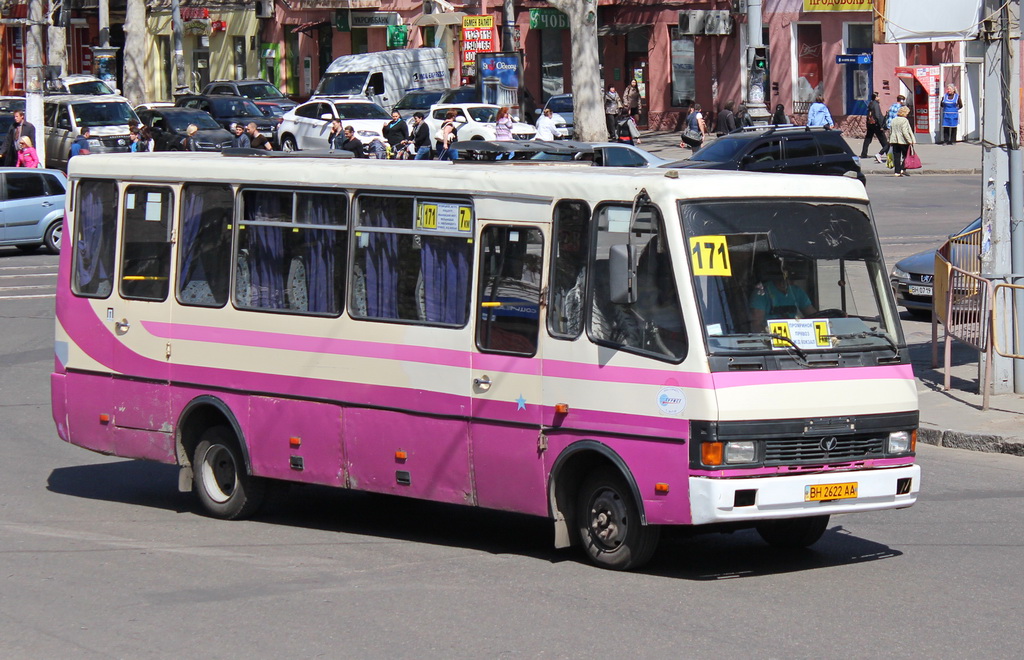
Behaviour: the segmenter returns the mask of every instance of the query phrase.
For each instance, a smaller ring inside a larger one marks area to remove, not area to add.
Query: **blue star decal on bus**
[[[524,397],[520,394],[519,398],[515,400],[517,404],[517,411],[526,409],[526,401]]]

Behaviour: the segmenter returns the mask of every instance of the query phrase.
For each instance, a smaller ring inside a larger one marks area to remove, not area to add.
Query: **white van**
[[[416,48],[412,49],[364,53],[338,57],[327,69],[314,92],[314,96],[345,97],[364,97],[374,101],[389,111],[408,91],[448,88],[449,72],[443,50],[439,48]]]
[[[138,122],[138,117],[126,99],[116,95],[58,95],[46,97],[44,103],[44,119],[46,142],[46,167],[66,170],[72,143],[80,136],[82,129],[88,127],[90,131],[90,154],[128,152],[131,146],[129,123],[133,121]]]

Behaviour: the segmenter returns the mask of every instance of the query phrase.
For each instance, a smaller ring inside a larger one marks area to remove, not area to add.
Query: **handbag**
[[[920,169],[922,165],[920,158],[916,153],[913,145],[910,145],[908,153],[904,160],[904,169]]]
[[[698,131],[693,129],[688,126],[684,129],[682,134],[684,138],[697,142],[703,142],[703,135]]]

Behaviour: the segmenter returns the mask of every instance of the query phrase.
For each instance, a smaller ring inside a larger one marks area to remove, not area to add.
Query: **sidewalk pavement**
[[[1024,396],[1016,394],[990,395],[988,410],[982,410],[982,395],[978,393],[979,353],[956,341],[952,342],[951,375],[951,390],[944,391],[943,354],[943,335],[940,327],[937,369],[931,366],[931,330],[928,324],[909,323],[904,326],[919,397],[920,419],[919,442],[947,447],[1024,456]],[[959,143],[955,145],[917,144],[917,152],[923,162],[921,170],[914,171],[911,175],[981,174],[982,149],[979,144]],[[688,158],[690,150],[679,147],[679,133],[650,132],[641,134],[640,147],[663,158],[674,160]],[[892,175],[890,170],[870,157],[861,161],[861,167],[867,176]],[[846,138],[855,155],[859,155],[863,140]],[[879,151],[878,141],[873,141],[867,152],[872,156]]]

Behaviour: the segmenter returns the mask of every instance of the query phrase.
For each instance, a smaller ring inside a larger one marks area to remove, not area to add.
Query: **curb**
[[[923,426],[918,429],[918,440],[926,444],[943,447],[954,448],[990,453],[995,453],[1019,456],[1024,456],[1024,443],[1018,440],[1012,441],[1003,436],[971,433],[933,428],[928,428]]]
[[[983,170],[979,169],[924,169],[910,176],[933,175],[981,175]],[[861,170],[867,176],[877,176],[892,175],[891,171],[887,169],[885,171],[873,170]]]

